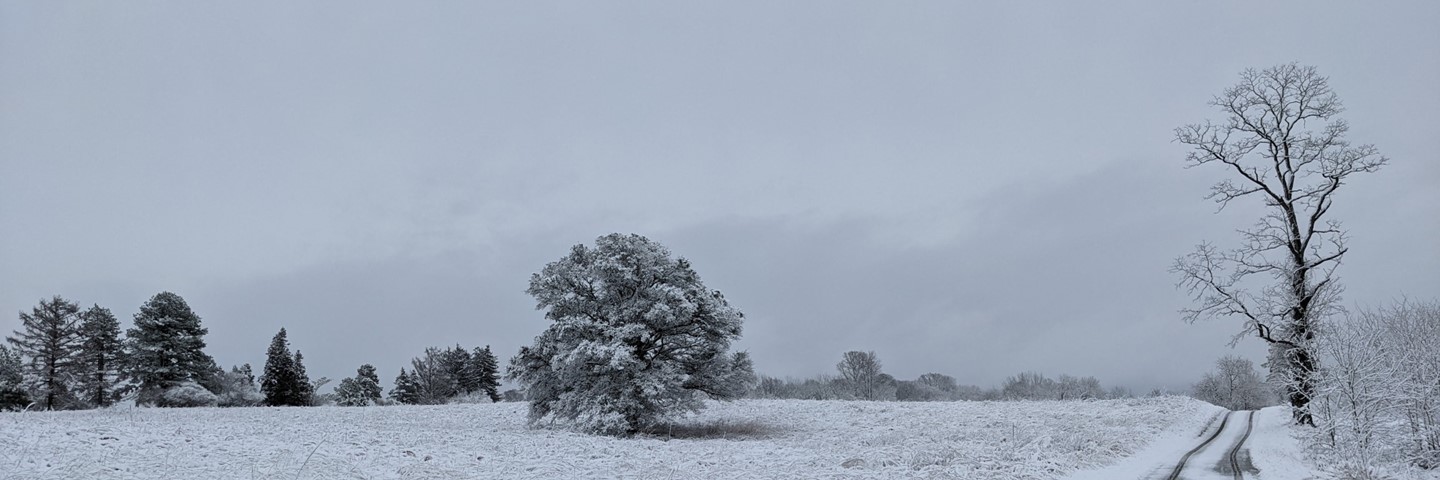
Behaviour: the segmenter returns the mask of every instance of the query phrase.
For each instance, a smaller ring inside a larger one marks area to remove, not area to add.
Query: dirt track
[[[1163,478],[1169,480],[1242,480],[1247,475],[1253,475],[1259,471],[1251,464],[1248,450],[1244,445],[1249,436],[1253,426],[1254,411],[1234,412],[1227,413],[1216,426],[1212,427],[1202,442],[1179,459],[1174,468]]]

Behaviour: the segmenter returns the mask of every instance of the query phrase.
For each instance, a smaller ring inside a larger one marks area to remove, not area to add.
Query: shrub
[[[212,407],[217,405],[218,401],[216,396],[195,382],[185,382],[164,391],[156,406],[167,407]]]

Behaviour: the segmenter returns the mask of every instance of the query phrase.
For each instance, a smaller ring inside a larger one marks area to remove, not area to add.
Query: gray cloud
[[[702,275],[749,315],[745,341],[761,370],[782,376],[829,372],[844,349],[872,349],[902,378],[936,369],[984,385],[1023,369],[1084,374],[1137,385],[1184,383],[1224,352],[1233,324],[1184,325],[1174,312],[1188,301],[1165,270],[1171,259],[1205,238],[1224,244],[1256,214],[1243,204],[1218,214],[1200,197],[1221,172],[1181,169],[1182,147],[1170,142],[1172,127],[1216,116],[1203,105],[1245,69],[1294,60],[1319,66],[1348,105],[1353,140],[1377,144],[1394,164],[1347,187],[1335,212],[1355,232],[1343,274],[1349,301],[1361,305],[1438,292],[1439,139],[1440,81],[1440,7],[1432,3],[1388,4],[1145,5],[1113,8],[1073,5],[662,4],[600,5],[366,5],[347,3],[212,5],[0,4],[0,158],[0,306],[18,311],[53,293],[110,307],[125,319],[158,290],[186,296],[211,329],[211,351],[222,363],[260,362],[268,337],[285,325],[317,376],[346,377],[363,361],[389,375],[426,345],[491,344],[506,356],[544,327],[524,289],[529,274],[576,244],[613,231],[645,233],[693,260]],[[1256,358],[1260,346],[1245,341],[1240,352]]]

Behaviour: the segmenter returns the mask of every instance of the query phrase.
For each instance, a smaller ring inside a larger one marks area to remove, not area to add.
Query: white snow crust
[[[137,479],[170,478],[242,479],[539,478],[891,478],[1054,479],[1085,469],[1094,472],[1132,454],[1157,455],[1190,441],[1219,408],[1187,397],[1163,397],[1127,400],[1051,402],[947,402],[925,403],[765,400],[710,403],[706,412],[691,418],[670,434],[617,438],[579,434],[560,429],[527,428],[524,403],[429,406],[190,409],[115,408],[95,411],[0,413],[0,479]]]
[[[1273,406],[1262,409],[1256,413],[1254,420],[1254,428],[1247,442],[1253,464],[1260,472],[1257,477],[1261,480],[1301,480],[1329,478],[1317,471],[1307,458],[1300,438],[1302,427],[1294,426],[1290,408],[1285,406]]]

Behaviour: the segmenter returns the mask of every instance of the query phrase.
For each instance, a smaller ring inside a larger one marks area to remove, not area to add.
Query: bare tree
[[[1261,408],[1273,401],[1273,394],[1266,385],[1250,360],[1236,356],[1228,355],[1217,360],[1215,371],[1206,373],[1203,378],[1192,387],[1192,393],[1194,397],[1231,410],[1249,410]]]
[[[1347,249],[1345,233],[1338,222],[1328,217],[1336,192],[1352,174],[1374,172],[1388,161],[1371,145],[1352,146],[1345,138],[1349,125],[1335,116],[1343,111],[1340,101],[1314,67],[1292,64],[1242,72],[1241,81],[1210,102],[1227,116],[1222,123],[1193,124],[1175,129],[1176,140],[1193,148],[1186,158],[1187,166],[1218,164],[1235,177],[1215,184],[1207,197],[1223,207],[1242,197],[1261,197],[1268,212],[1250,229],[1240,231],[1244,240],[1240,247],[1225,251],[1203,242],[1194,252],[1177,259],[1171,270],[1181,276],[1180,284],[1193,295],[1198,305],[1182,311],[1187,322],[1219,317],[1240,317],[1244,327],[1231,344],[1252,333],[1272,345],[1271,373],[1283,380],[1297,423],[1314,425],[1307,407],[1314,390],[1313,376],[1318,366],[1314,350],[1316,323],[1337,310],[1341,288],[1334,273]],[[1269,275],[1274,282],[1258,287],[1256,277]]]
[[[1001,388],[1004,398],[1012,400],[1052,400],[1058,398],[1058,383],[1038,372],[1022,372],[1005,380]]]
[[[856,398],[864,400],[875,400],[882,399],[885,383],[880,362],[874,352],[849,351],[843,354],[842,361],[837,364],[837,368],[846,384],[852,391]]]
[[[1057,398],[1061,400],[1094,399],[1104,398],[1105,392],[1100,382],[1094,376],[1084,377],[1075,377],[1068,375],[1060,375],[1056,383],[1056,390]]]

